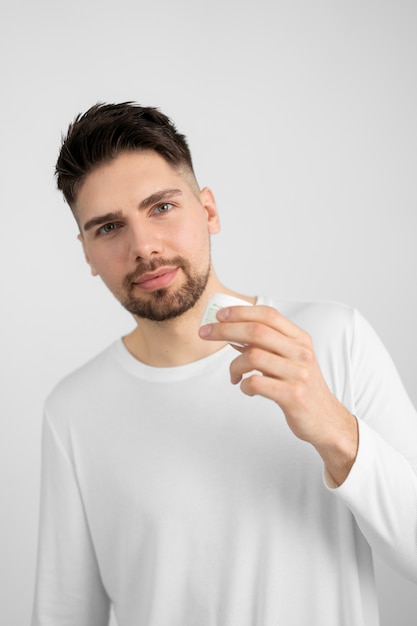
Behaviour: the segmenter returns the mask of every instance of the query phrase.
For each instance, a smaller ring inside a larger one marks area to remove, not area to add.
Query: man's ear
[[[80,241],[82,245],[85,258],[86,261],[90,267],[92,275],[97,277],[98,273],[97,270],[96,270],[91,262],[91,261],[86,250],[84,239],[81,233],[77,235],[77,237],[79,241]]]
[[[205,187],[200,191],[200,200],[204,209],[207,212],[208,228],[210,234],[217,234],[220,230],[220,222],[217,209],[216,202],[214,196],[212,192],[209,188]]]

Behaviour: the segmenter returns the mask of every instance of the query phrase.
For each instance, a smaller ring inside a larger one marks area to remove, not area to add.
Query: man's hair
[[[117,104],[97,103],[83,114],[79,114],[69,126],[67,134],[63,139],[55,170],[57,186],[70,206],[74,205],[80,187],[89,173],[98,166],[109,162],[123,152],[144,151],[148,150],[156,152],[175,168],[185,167],[194,175],[191,153],[184,135],[178,133],[172,121],[155,107],[143,107],[133,102],[125,102]]]

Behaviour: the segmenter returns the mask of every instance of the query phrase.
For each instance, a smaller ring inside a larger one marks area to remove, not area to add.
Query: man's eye
[[[118,224],[114,223],[107,223],[109,224],[105,224],[98,230],[98,234],[110,234],[117,230],[120,226]]]
[[[170,203],[164,203],[158,206],[153,210],[153,214],[161,214],[169,212],[173,207],[174,206]]]

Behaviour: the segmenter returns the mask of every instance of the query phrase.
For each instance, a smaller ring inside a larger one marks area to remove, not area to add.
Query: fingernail
[[[211,333],[212,329],[211,325],[204,325],[199,328],[199,333],[200,337],[204,338],[208,337]]]
[[[230,309],[229,307],[225,307],[227,308],[220,309],[217,314],[217,319],[224,321],[230,316]]]

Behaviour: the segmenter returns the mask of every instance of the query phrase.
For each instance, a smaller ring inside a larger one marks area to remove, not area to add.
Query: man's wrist
[[[356,459],[359,443],[359,435],[357,419],[346,410],[346,414],[343,425],[336,431],[332,440],[324,445],[317,445],[316,448],[322,458],[325,465],[325,473],[326,481],[329,487],[334,488],[341,486],[348,476]]]

